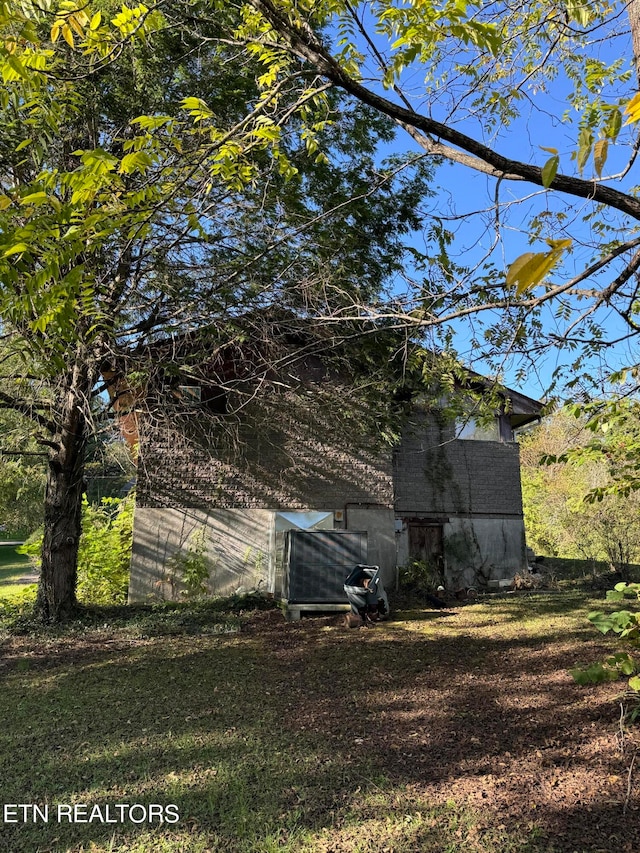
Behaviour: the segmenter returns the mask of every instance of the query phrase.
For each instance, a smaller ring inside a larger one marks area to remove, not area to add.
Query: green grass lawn
[[[357,853],[361,851],[404,853],[460,851],[542,853],[577,849],[552,843],[534,812],[519,821],[491,818],[485,803],[450,795],[433,798],[429,773],[418,772],[418,761],[432,761],[433,755],[410,739],[424,730],[412,718],[435,721],[450,713],[452,739],[487,702],[477,677],[485,667],[522,668],[536,686],[541,655],[545,656],[550,696],[561,687],[582,703],[584,697],[563,673],[593,636],[584,614],[598,603],[584,594],[552,593],[492,598],[447,615],[411,608],[396,613],[393,621],[370,630],[346,632],[335,619],[305,619],[297,625],[286,625],[277,611],[246,615],[203,607],[92,611],[72,628],[37,629],[26,621],[1,635],[0,668],[4,680],[0,698],[0,782],[3,805],[38,804],[40,812],[10,810],[0,832],[0,850],[13,853],[55,851],[190,853]],[[173,819],[173,804],[178,822],[144,822],[151,813]],[[472,793],[481,782],[461,764],[457,773],[468,773]],[[612,706],[611,726],[617,727],[617,708]],[[515,748],[503,746],[506,763]],[[67,809],[79,806],[72,824]],[[514,704],[517,721],[524,696]]]
[[[29,558],[25,555],[19,554],[13,546],[0,545],[0,583],[8,582],[27,573],[30,569],[30,563]]]
[[[16,582],[31,573],[31,564],[28,557],[17,553],[14,547],[0,545],[0,601],[14,602],[32,598],[35,593],[35,586]]]

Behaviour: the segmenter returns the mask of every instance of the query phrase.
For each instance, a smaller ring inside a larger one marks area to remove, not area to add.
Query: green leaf
[[[636,667],[634,662],[631,658],[627,659],[629,660],[621,661],[618,666],[622,674],[630,676],[636,672]]]
[[[154,116],[144,115],[131,120],[131,124],[138,124],[142,129],[151,130],[159,128],[172,122],[173,120],[171,116],[167,115],[162,115]]]
[[[631,689],[640,692],[640,676],[635,676],[630,678],[628,684]]]
[[[574,680],[580,685],[585,686],[591,683],[591,679],[589,675],[586,670],[578,668],[569,670],[569,671]]]
[[[612,630],[613,626],[612,620],[605,614],[601,612],[595,611],[588,614],[587,618],[594,626],[598,630],[605,634]]]
[[[5,82],[8,82],[12,79],[16,79],[20,77],[26,80],[29,80],[29,74],[23,63],[14,54],[9,54],[6,59],[6,63],[10,70],[14,72],[14,75],[8,75]]]
[[[569,671],[576,682],[581,685],[593,684],[597,684],[615,680],[619,677],[617,670],[605,666],[598,662],[590,665],[586,668],[576,668]]]
[[[148,168],[152,164],[152,160],[148,153],[141,151],[129,153],[123,157],[118,170],[120,174],[130,174],[137,171],[143,174]]]
[[[579,173],[582,174],[582,173],[591,153],[593,144],[593,134],[588,128],[584,128],[579,132],[578,143],[578,150],[576,156]]]
[[[40,191],[42,192],[35,192],[21,198],[19,203],[22,205],[29,205],[27,204],[40,205],[46,203],[48,200],[47,193]]]
[[[606,593],[606,599],[613,601],[620,601],[624,599],[624,593],[620,591],[612,590],[608,590]]]
[[[8,249],[3,253],[3,257],[8,257],[13,255],[20,254],[29,250],[29,246],[23,242],[21,242],[14,245]]]
[[[556,154],[548,159],[544,166],[542,168],[542,184],[545,189],[549,188],[556,176],[559,164],[559,156]]]
[[[566,0],[566,7],[567,13],[570,19],[576,21],[581,27],[587,27],[591,19],[591,12],[588,3],[583,0]]]
[[[196,121],[200,121],[214,116],[213,112],[204,101],[196,97],[188,97],[183,99],[181,104],[182,108],[186,110],[193,116]]]
[[[606,137],[615,141],[618,135],[622,125],[622,114],[619,108],[615,108],[611,112],[607,121],[604,127],[604,132]]]

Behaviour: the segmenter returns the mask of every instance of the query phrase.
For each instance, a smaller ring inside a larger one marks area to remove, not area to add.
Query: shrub
[[[422,560],[412,560],[405,566],[401,568],[399,580],[402,587],[407,590],[419,593],[434,593],[440,585],[444,585],[444,578],[442,570],[434,563]]]
[[[125,603],[127,597],[132,544],[134,497],[132,493],[124,498],[104,498],[97,504],[90,504],[84,499],[82,517],[82,534],[79,545],[77,596],[82,603],[103,605]],[[43,534],[41,530],[31,536],[18,551],[29,555],[33,563],[39,568]]]
[[[579,668],[571,670],[572,677],[580,684],[598,683],[616,679],[621,675],[629,677],[629,692],[625,695],[634,707],[630,716],[634,719],[638,719],[640,707],[640,675],[635,674],[640,671],[640,663],[625,651],[610,656],[604,663],[595,663],[585,669]],[[640,647],[640,612],[625,609],[607,614],[597,611],[590,612],[587,618],[603,634],[613,633],[633,647]],[[606,597],[610,601],[640,601],[640,584],[617,583],[613,590],[609,590]]]
[[[193,599],[205,594],[207,590],[206,583],[210,575],[210,568],[206,554],[207,548],[206,531],[204,527],[194,531],[186,542],[186,546],[174,553],[169,562],[172,584],[174,588],[177,581],[184,587],[181,592],[182,596],[188,599]]]
[[[131,494],[124,498],[103,498],[99,504],[89,504],[85,501],[83,508],[83,533],[80,541],[78,563],[78,599],[85,603],[98,604],[116,604],[126,602],[128,588],[133,532],[134,498]]]

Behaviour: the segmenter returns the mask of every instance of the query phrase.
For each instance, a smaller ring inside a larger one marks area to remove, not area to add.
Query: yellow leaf
[[[516,284],[520,281],[520,273],[529,261],[538,256],[534,253],[528,252],[518,257],[510,266],[507,272],[506,281],[507,286],[510,287]]]
[[[0,195],[0,210],[4,210],[8,208],[11,204],[11,200],[8,196],[4,195]]]
[[[564,249],[568,249],[572,244],[572,239],[570,238],[556,239],[548,238],[544,241],[555,251],[559,251],[561,253]]]
[[[553,268],[560,259],[563,252],[573,242],[569,239],[556,240],[548,239],[547,244],[551,246],[551,251],[544,253],[525,253],[517,258],[510,266],[507,272],[506,283],[508,287],[516,286],[516,295],[520,296],[540,283]]]
[[[21,198],[19,203],[22,205],[30,205],[28,204],[38,205],[46,203],[48,200],[46,193],[41,191],[41,192],[32,193],[28,195]]]
[[[130,174],[138,170],[142,175],[151,164],[153,162],[147,152],[141,151],[139,152],[133,152],[128,154],[123,157],[118,171],[121,174]]]
[[[71,48],[75,47],[73,33],[71,29],[68,24],[63,24],[61,27],[61,32],[64,39]]]
[[[92,17],[90,23],[90,30],[94,31],[98,28],[101,22],[102,15],[100,11],[97,11]]]
[[[560,253],[553,251],[546,254],[542,254],[536,264],[531,266],[531,283],[528,284],[526,281],[521,281],[516,290],[517,295],[519,295],[542,281],[555,265],[560,257]]]
[[[88,16],[84,8],[79,8],[74,12],[75,16],[82,27],[84,27],[88,25],[90,21]]]
[[[640,93],[637,93],[627,104],[624,109],[625,114],[629,115],[628,119],[625,123],[625,125],[636,122],[640,119]]]
[[[602,171],[607,159],[608,149],[608,139],[602,139],[597,141],[594,145],[593,153],[595,169],[598,177],[602,177]]]
[[[52,27],[50,36],[52,43],[55,43],[60,35],[61,25],[59,21],[56,21]]]
[[[520,265],[516,276],[511,275],[507,277],[511,282],[516,285],[516,295],[519,296],[534,287],[542,280],[552,267],[554,262],[550,260],[549,253],[527,253],[529,256],[525,263]]]
[[[26,251],[28,251],[29,247],[26,243],[21,242],[16,244],[8,249],[3,253],[3,257],[5,258],[15,254],[21,254]]]
[[[69,24],[73,29],[79,36],[80,38],[84,38],[84,29],[77,15],[69,15],[67,20]]]

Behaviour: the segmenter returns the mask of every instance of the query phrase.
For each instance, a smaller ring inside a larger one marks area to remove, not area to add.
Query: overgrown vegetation
[[[83,531],[79,547],[78,576],[78,599],[85,604],[116,604],[126,602],[129,578],[133,530],[134,494],[130,493],[126,498],[104,498],[98,503],[89,503],[85,498],[83,502]],[[34,566],[39,569],[43,533],[39,531],[31,536],[18,552],[29,556]]]
[[[170,584],[174,595],[177,587],[180,591],[181,596],[187,599],[194,599],[207,593],[206,582],[209,578],[211,571],[207,554],[206,528],[202,527],[193,532],[183,547],[179,549],[173,554],[168,563]]]
[[[604,560],[626,580],[630,580],[630,566],[640,561],[640,492],[623,493],[616,489],[616,478],[625,469],[619,457],[635,442],[636,427],[626,418],[607,424],[607,428],[595,433],[586,427],[586,418],[576,416],[566,408],[546,416],[540,426],[522,438],[520,442],[523,498],[528,543],[537,553],[569,559],[576,558],[595,562]]]
[[[579,684],[595,684],[610,680],[616,680],[621,676],[628,677],[629,690],[626,699],[630,709],[628,713],[629,718],[634,721],[640,718],[640,674],[640,659],[626,651],[621,651],[607,657],[604,662],[596,662],[585,668],[577,668],[571,671],[574,678]],[[604,635],[613,634],[631,650],[640,649],[640,610],[623,609],[611,612],[595,610],[588,614],[588,618],[594,627]],[[606,600],[614,602],[640,602],[640,583],[623,583],[616,584],[615,589],[607,591]]]
[[[421,595],[435,593],[440,585],[444,585],[444,574],[442,569],[435,561],[411,560],[399,570],[399,581],[401,590],[407,593]]]

